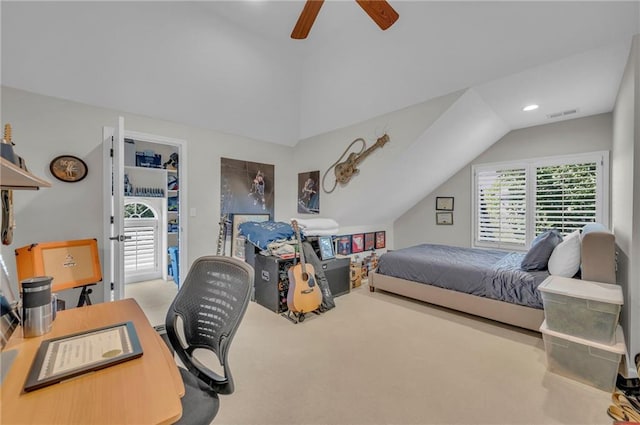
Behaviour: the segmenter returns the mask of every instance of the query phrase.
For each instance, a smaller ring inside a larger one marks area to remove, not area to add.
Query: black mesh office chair
[[[249,301],[254,279],[254,270],[249,264],[235,258],[218,256],[206,256],[198,259],[193,263],[183,284],[169,308],[166,318],[166,332],[172,347],[187,369],[179,367],[185,387],[185,394],[182,399],[183,416],[178,423],[185,424],[210,424],[217,413],[219,407],[218,394],[231,394],[235,389],[227,357],[231,342],[245,312]],[[222,377],[193,356],[196,349],[203,349],[214,353],[221,365],[223,372]]]

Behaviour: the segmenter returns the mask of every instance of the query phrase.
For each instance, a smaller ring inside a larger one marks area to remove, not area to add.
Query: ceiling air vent
[[[576,107],[576,109],[572,109],[560,112],[549,114],[547,116],[548,119],[553,119],[570,115],[575,114],[579,111],[578,110]]]

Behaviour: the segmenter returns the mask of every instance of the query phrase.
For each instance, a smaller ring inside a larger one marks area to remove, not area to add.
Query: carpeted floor
[[[610,394],[546,371],[544,346],[539,334],[510,327],[384,293],[370,293],[366,285],[336,299],[336,308],[319,316],[309,315],[306,321],[296,325],[252,301],[233,343],[229,357],[236,384],[235,394],[220,396],[221,406],[215,424],[567,424],[612,424],[605,411],[610,403]],[[138,300],[151,318],[160,314]]]
[[[164,324],[166,314],[169,306],[173,300],[178,290],[177,286],[172,280],[168,281],[160,279],[127,284],[125,287],[125,298],[135,298],[141,307],[152,325]]]

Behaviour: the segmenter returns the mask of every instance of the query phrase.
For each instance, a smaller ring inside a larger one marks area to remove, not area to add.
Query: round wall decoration
[[[88,172],[88,168],[85,162],[80,158],[70,155],[62,155],[53,159],[50,164],[50,170],[53,176],[62,181],[67,182],[77,182],[85,178]]]

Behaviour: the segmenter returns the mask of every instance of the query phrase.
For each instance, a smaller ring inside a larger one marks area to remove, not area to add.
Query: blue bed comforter
[[[430,244],[424,244],[389,252],[382,255],[379,260],[378,273],[484,297],[535,308],[542,308],[542,300],[536,288],[549,274],[545,271],[528,272],[520,269],[520,264],[525,253],[467,248]]]

